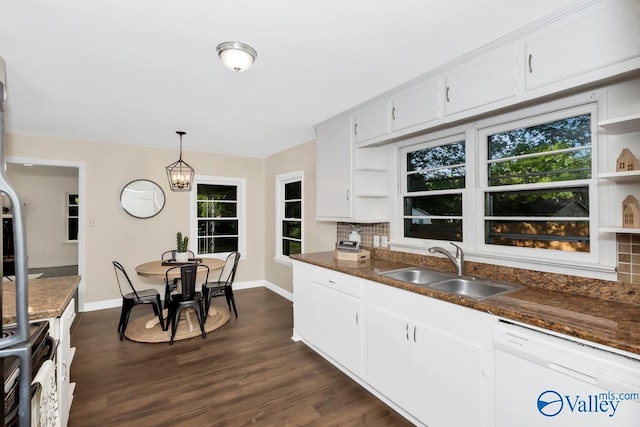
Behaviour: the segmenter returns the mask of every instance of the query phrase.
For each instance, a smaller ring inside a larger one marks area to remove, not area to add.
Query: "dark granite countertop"
[[[573,294],[535,287],[527,286],[517,291],[480,301],[466,297],[442,292],[380,276],[376,273],[413,266],[405,263],[373,258],[364,262],[342,261],[335,259],[332,252],[291,255],[294,259],[388,285],[489,313],[505,318],[590,341],[640,355],[640,305],[610,301],[588,296]]]
[[[61,316],[64,310],[71,300],[81,280],[81,276],[64,276],[58,277],[30,280],[28,284],[28,308],[30,320],[35,320],[58,317]],[[12,282],[2,282],[3,294],[2,306],[3,324],[11,324],[17,321],[16,315],[15,296],[15,284]]]

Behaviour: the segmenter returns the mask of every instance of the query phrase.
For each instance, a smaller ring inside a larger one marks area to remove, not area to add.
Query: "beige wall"
[[[80,300],[89,303],[120,298],[115,281],[111,260],[120,260],[135,283],[148,287],[152,285],[162,290],[162,282],[138,278],[134,271],[136,265],[159,258],[162,252],[175,247],[175,232],[180,231],[189,232],[189,193],[172,192],[168,189],[165,166],[177,160],[178,150],[145,147],[9,134],[8,139],[7,156],[79,163],[84,165],[85,174],[84,221],[83,237],[85,245],[83,281]],[[247,183],[247,252],[240,262],[236,279],[238,282],[264,280],[265,262],[265,201],[264,159],[189,152],[185,151],[182,157],[196,169],[198,175],[237,177],[245,178]],[[153,180],[164,189],[166,197],[165,209],[158,215],[148,219],[137,219],[124,212],[119,203],[120,191],[128,182],[141,178]],[[94,227],[90,226],[90,219],[96,222]]]
[[[24,208],[24,219],[27,231],[28,268],[42,268],[46,267],[76,265],[78,261],[78,244],[68,242],[66,208],[67,194],[78,192],[78,168],[40,166],[28,167],[16,164],[8,164],[7,169],[7,176],[19,196]]]
[[[276,210],[275,202],[276,176],[280,174],[304,170],[303,200],[304,208],[304,226],[303,244],[305,253],[331,250],[335,244],[336,232],[336,222],[316,222],[316,200],[315,141],[310,141],[276,154],[266,159],[265,188],[265,254],[266,262],[265,279],[287,291],[292,292],[292,267],[275,261],[275,232]]]

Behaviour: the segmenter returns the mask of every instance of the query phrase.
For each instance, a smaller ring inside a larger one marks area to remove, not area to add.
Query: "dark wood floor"
[[[81,314],[72,338],[72,345],[78,349],[71,370],[71,379],[77,383],[69,423],[69,427],[102,426],[190,426],[407,426],[411,424],[304,345],[292,341],[292,303],[264,288],[236,291],[239,319],[232,318],[225,326],[207,335],[205,341],[200,337],[174,343],[146,344],[119,340],[116,328],[120,309],[111,309]],[[137,306],[131,318],[150,313],[151,307]],[[216,298],[213,304],[224,305],[224,299]]]

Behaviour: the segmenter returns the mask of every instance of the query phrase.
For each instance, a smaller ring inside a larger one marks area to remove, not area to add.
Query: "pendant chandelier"
[[[182,136],[187,133],[182,131],[176,131],[180,139],[180,153],[178,161],[175,162],[167,166],[166,169],[170,187],[171,190],[176,192],[191,191],[195,171],[194,168],[182,160]]]

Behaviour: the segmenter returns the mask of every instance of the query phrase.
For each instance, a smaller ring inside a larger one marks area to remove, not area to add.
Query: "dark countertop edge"
[[[376,275],[364,272],[353,261],[353,266],[341,261],[342,265],[329,264],[313,257],[314,254],[291,255],[292,259],[343,273],[404,290],[487,313],[509,320],[537,327],[631,353],[640,356],[640,343],[634,343],[610,337],[588,328],[582,328],[566,324],[558,320],[542,319],[535,317],[531,314],[511,308],[504,307],[499,304],[501,298],[509,298],[504,296],[500,296],[486,300],[478,300],[458,295],[451,294]],[[414,265],[398,262],[388,262],[389,270],[414,267]],[[547,292],[560,292],[547,290]]]

